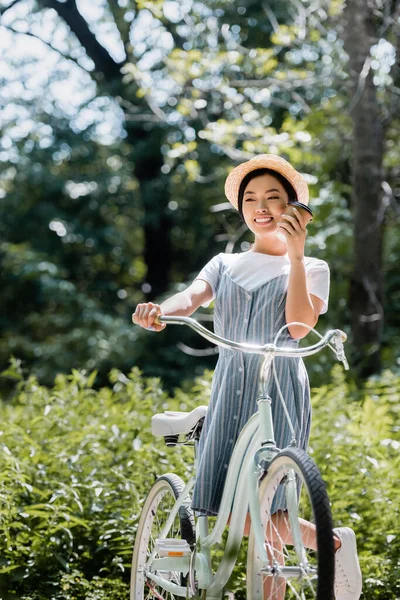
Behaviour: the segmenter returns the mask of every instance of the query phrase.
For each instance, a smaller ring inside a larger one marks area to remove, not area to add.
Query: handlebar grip
[[[155,324],[160,325],[161,323],[160,319],[159,321],[159,316],[162,316],[160,315],[156,315],[154,322]]]
[[[347,337],[348,337],[346,333],[344,331],[340,330],[337,331],[340,332],[342,342],[346,342],[347,341]]]

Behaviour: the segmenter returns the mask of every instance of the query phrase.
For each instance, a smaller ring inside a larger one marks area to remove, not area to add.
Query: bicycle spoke
[[[316,592],[313,586],[311,586],[311,580],[308,580],[307,584],[308,584],[310,590],[313,595],[313,597],[316,597]]]
[[[305,597],[303,592],[301,592],[301,597],[298,592],[294,587],[290,581],[291,580],[287,580],[287,584],[290,589],[294,595],[294,598],[297,600],[305,600]]]

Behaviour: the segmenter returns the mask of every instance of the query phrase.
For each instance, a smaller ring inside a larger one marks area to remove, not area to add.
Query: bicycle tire
[[[307,600],[312,598],[318,600],[331,600],[334,596],[334,545],[332,520],[329,499],[320,473],[314,462],[301,448],[286,448],[272,460],[265,475],[260,482],[259,489],[260,509],[264,527],[269,533],[265,535],[265,545],[268,556],[274,560],[277,567],[274,573],[267,576],[261,573],[262,563],[253,533],[250,530],[247,566],[247,597],[253,600],[267,600],[264,596],[263,586],[266,585],[265,595],[269,595],[268,599]],[[305,550],[306,559],[310,568],[305,573],[303,563],[299,560],[298,553],[288,541],[283,540],[282,536],[291,535],[292,528],[288,511],[279,513],[281,534],[268,516],[274,497],[280,494],[281,486],[286,487],[292,472],[296,473],[296,481],[302,483],[300,494],[298,485],[298,512],[295,518],[310,521],[315,525],[318,550]],[[302,576],[285,579],[279,577],[279,566],[292,566],[299,570],[303,568]],[[267,540],[275,537],[273,545]]]
[[[153,485],[147,496],[142,509],[138,525],[134,546],[132,561],[130,591],[130,600],[144,600],[161,597],[167,599],[177,597],[154,585],[154,588],[160,596],[152,595],[152,591],[149,587],[143,571],[144,566],[158,536],[156,532],[160,532],[173,505],[184,489],[184,483],[181,478],[174,474],[169,473],[159,477]],[[193,547],[195,543],[195,531],[193,511],[187,506],[181,506],[168,536],[177,539],[184,539]],[[180,573],[170,572],[170,580],[180,585],[186,585],[186,578]]]

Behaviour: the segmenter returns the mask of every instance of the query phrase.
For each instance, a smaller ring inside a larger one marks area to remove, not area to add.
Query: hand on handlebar
[[[160,305],[150,302],[148,303],[144,303],[138,304],[135,311],[132,315],[132,322],[146,329],[158,332],[162,331],[166,327],[166,323],[160,323],[157,318],[162,313]]]

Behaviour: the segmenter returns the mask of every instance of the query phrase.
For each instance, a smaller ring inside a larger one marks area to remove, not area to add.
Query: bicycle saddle
[[[174,411],[165,411],[165,413],[156,414],[152,418],[152,434],[159,437],[189,433],[198,423],[206,415],[208,407],[203,405],[197,407],[189,413]]]

